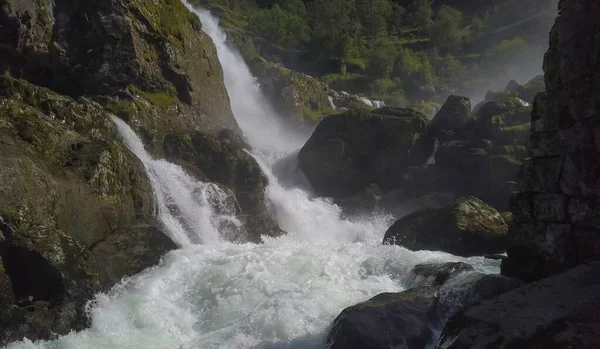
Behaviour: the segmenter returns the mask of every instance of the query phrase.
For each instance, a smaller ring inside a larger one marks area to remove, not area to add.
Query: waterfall
[[[174,242],[183,247],[193,244],[216,244],[222,242],[222,237],[230,238],[242,235],[241,228],[241,223],[235,216],[235,209],[226,193],[215,184],[199,182],[187,174],[179,166],[164,160],[155,160],[147,153],[141,140],[127,124],[113,115],[112,120],[116,125],[126,146],[140,159],[144,166],[152,187],[157,207],[157,215],[163,226],[163,230]]]
[[[226,195],[214,185],[195,181],[179,167],[166,161],[153,159],[145,150],[140,140],[124,122],[114,119],[126,145],[140,158],[150,178],[158,206],[157,213],[167,233],[183,247],[166,255],[159,265],[123,281],[108,292],[100,294],[89,304],[90,328],[48,341],[31,342],[26,340],[8,345],[10,349],[180,349],[214,348],[307,349],[324,348],[328,329],[334,318],[345,308],[381,293],[402,291],[411,269],[417,264],[431,262],[466,261],[482,272],[498,272],[498,263],[479,257],[466,259],[440,252],[407,250],[399,246],[381,244],[383,236],[394,217],[374,215],[365,219],[349,219],[342,216],[340,208],[327,199],[315,197],[297,183],[302,181],[295,171],[294,156],[307,137],[281,123],[261,93],[239,53],[229,45],[215,18],[205,11],[187,6],[202,19],[203,28],[214,40],[222,66],[233,112],[246,137],[254,148],[252,153],[270,182],[265,193],[275,208],[278,223],[289,234],[276,238],[265,238],[265,244],[233,244],[224,239],[223,220],[229,222],[224,226],[240,228],[227,203]]]
[[[439,148],[440,144],[440,142],[438,138],[435,138],[434,145],[434,147],[432,153],[426,162],[427,165],[432,165],[436,163],[436,154]]]

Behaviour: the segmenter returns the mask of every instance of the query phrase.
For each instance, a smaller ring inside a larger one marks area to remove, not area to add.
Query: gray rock
[[[437,209],[426,209],[412,213],[396,221],[386,232],[383,243],[400,245],[412,250],[427,250],[442,251],[463,256],[468,256],[497,253],[503,252],[506,247],[506,234],[508,227],[503,217],[497,210],[478,199],[471,197],[467,197],[456,200],[453,204]]]
[[[332,328],[329,333],[328,339],[332,349],[351,349],[358,348],[387,349],[397,346],[405,345],[412,349],[422,349],[433,340],[433,333],[430,327],[431,320],[430,316],[434,314],[434,308],[436,296],[436,288],[423,287],[412,289],[398,293],[384,293],[376,296],[369,300],[346,309],[334,320]]]
[[[600,262],[594,262],[575,267],[565,273],[522,286],[499,296],[483,302],[453,316],[446,325],[436,348],[441,349],[454,349],[487,348],[533,349],[554,348],[560,349],[575,348],[598,348],[600,344],[600,321],[598,315],[600,300]]]

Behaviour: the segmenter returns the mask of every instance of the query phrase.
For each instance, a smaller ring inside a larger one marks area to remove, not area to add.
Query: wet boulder
[[[453,204],[437,209],[426,209],[412,213],[398,220],[387,230],[383,240],[384,244],[397,244],[412,250],[423,250],[442,251],[462,256],[470,256],[505,252],[508,226],[501,214],[495,209],[477,198],[471,197],[465,197],[457,200]]]
[[[423,349],[433,340],[433,333],[430,327],[431,317],[435,312],[434,308],[436,297],[436,289],[431,287],[420,287],[397,293],[386,293],[380,294],[363,303],[344,309],[333,322],[333,326],[329,333],[328,340],[331,345],[330,349],[344,349],[361,348],[384,349],[404,345],[412,349]]]
[[[550,348],[564,349],[573,348],[591,349],[600,346],[600,323],[598,315],[600,304],[600,265],[597,261],[581,265],[571,269],[564,273],[522,286],[468,308],[452,316],[444,328],[436,349],[499,348],[535,349]]]
[[[471,265],[463,262],[449,262],[447,263],[437,263],[421,264],[417,265],[411,270],[411,274],[409,278],[409,284],[412,286],[431,286],[438,287],[442,285],[452,278],[462,273],[469,271],[473,271],[474,269]]]
[[[347,198],[361,191],[370,184],[375,183],[384,191],[390,189],[397,181],[410,162],[419,139],[426,129],[427,119],[421,112],[412,109],[384,107],[369,112],[363,111],[348,111],[342,114],[329,116],[323,119],[299,153],[299,165],[318,195],[336,198]]]

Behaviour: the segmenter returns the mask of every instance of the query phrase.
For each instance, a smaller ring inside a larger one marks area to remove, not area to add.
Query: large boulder
[[[430,316],[434,314],[434,307],[436,299],[436,289],[431,287],[421,287],[412,289],[399,293],[384,293],[376,296],[367,301],[343,310],[334,321],[328,337],[332,349],[359,348],[385,349],[406,344],[411,349],[423,349],[433,340],[433,333],[430,327]]]
[[[318,195],[339,198],[349,197],[359,192],[372,183],[377,183],[384,191],[395,184],[404,170],[410,162],[411,152],[426,129],[427,121],[422,113],[412,109],[384,107],[369,112],[363,111],[349,111],[342,114],[329,116],[322,120],[299,154],[299,164]]]
[[[261,242],[261,235],[276,236],[282,234],[271,213],[264,195],[268,182],[256,160],[246,151],[248,147],[238,135],[229,131],[223,131],[216,137],[198,132],[192,132],[181,135],[171,134],[166,136],[163,147],[167,159],[180,163],[203,180],[218,183],[223,188],[234,194],[238,212],[248,236],[231,237],[239,241]]]
[[[471,103],[469,99],[465,97],[451,95],[447,99],[443,106],[433,119],[430,125],[432,128],[437,129],[456,131],[463,127],[471,117]]]
[[[453,316],[446,325],[436,348],[452,349],[483,348],[539,349],[546,348],[568,349],[573,348],[591,349],[600,346],[600,320],[598,316],[598,310],[600,306],[600,263],[595,262],[578,266],[565,273],[522,286],[499,296],[483,302]]]
[[[466,256],[489,254],[504,252],[506,248],[506,235],[508,226],[501,214],[494,208],[473,197],[466,197],[457,200],[453,204],[437,209],[426,209],[412,213],[398,220],[387,230],[383,240],[384,243],[400,245],[412,250],[430,250],[443,251],[457,255]]]
[[[429,348],[434,338],[433,329],[441,328],[449,317],[467,307],[511,290],[521,285],[520,281],[499,275],[489,275],[471,271],[472,267],[461,263],[446,263],[416,266],[413,272],[426,276],[432,283],[428,286],[424,284],[399,293],[384,293],[376,296],[367,301],[344,309],[334,321],[328,337],[331,348],[394,348],[398,347],[419,348]]]

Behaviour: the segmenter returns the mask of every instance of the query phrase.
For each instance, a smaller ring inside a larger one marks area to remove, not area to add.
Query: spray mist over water
[[[229,243],[224,240],[220,220],[236,221],[226,208],[226,195],[215,186],[195,181],[179,167],[162,160],[154,160],[145,152],[142,142],[124,122],[114,119],[126,144],[143,162],[154,189],[158,207],[158,215],[169,235],[183,247],[166,255],[158,266],[123,281],[107,293],[97,295],[89,308],[91,328],[64,336],[52,341],[31,342],[27,340],[9,345],[9,349],[148,349],[246,348],[265,349],[283,348],[294,349],[323,348],[326,344],[326,333],[334,318],[345,308],[383,292],[396,292],[404,289],[411,269],[417,264],[430,262],[465,261],[475,266],[476,270],[489,273],[498,271],[498,264],[480,257],[465,259],[440,252],[410,251],[398,246],[381,245],[383,235],[393,218],[388,216],[376,216],[361,220],[343,219],[339,207],[324,198],[312,198],[308,192],[274,175],[273,168],[285,155],[293,168],[293,152],[304,140],[280,123],[260,94],[243,60],[226,42],[215,18],[205,11],[194,11],[201,16],[204,28],[216,42],[235,116],[255,150],[254,155],[270,182],[266,195],[275,207],[279,224],[289,234],[278,238],[266,238],[263,245]],[[293,175],[293,171],[279,171],[280,176]]]

